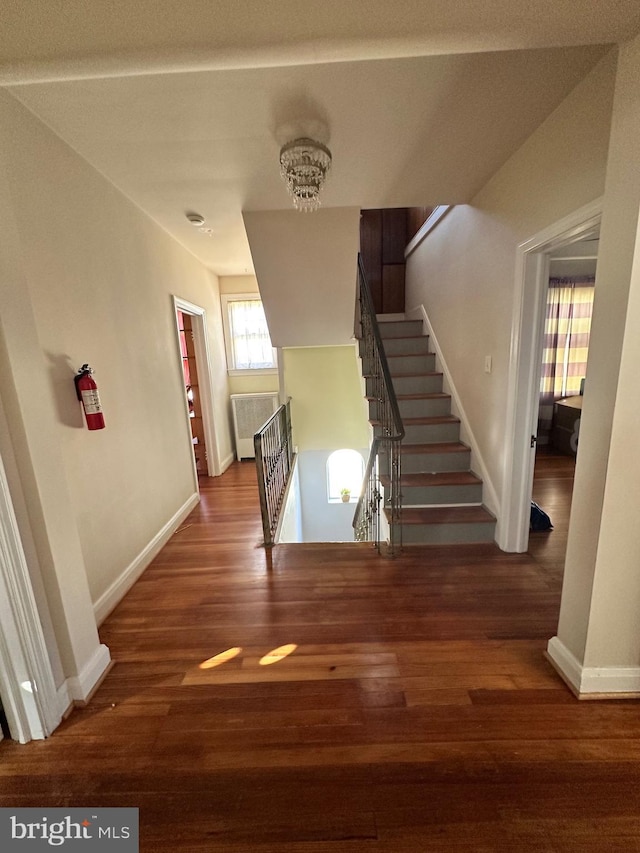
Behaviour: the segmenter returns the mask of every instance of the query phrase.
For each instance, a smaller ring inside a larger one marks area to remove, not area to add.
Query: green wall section
[[[228,376],[229,394],[249,394],[279,391],[279,378],[277,373],[270,374],[254,375],[250,371],[248,376]]]
[[[298,348],[287,348],[283,349],[285,391],[291,398],[291,409],[294,439],[300,451],[323,449],[352,448],[357,449],[369,446],[369,431],[358,359],[355,345],[342,346]]]

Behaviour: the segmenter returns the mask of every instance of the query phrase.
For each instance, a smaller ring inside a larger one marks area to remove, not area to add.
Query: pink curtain
[[[585,379],[594,292],[594,277],[577,278],[551,278],[549,282],[545,329],[544,334],[538,429],[538,444],[548,444],[552,424],[555,400],[580,394],[582,378]]]

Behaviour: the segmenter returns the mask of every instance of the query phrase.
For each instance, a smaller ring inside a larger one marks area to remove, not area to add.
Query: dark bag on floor
[[[553,528],[550,518],[539,505],[532,501],[531,503],[530,520],[530,529],[535,532],[552,530]]]

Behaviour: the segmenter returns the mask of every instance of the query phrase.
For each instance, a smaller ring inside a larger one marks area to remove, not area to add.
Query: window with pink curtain
[[[582,378],[585,378],[588,352],[594,291],[594,277],[577,278],[551,278],[549,282],[543,350],[538,429],[538,444],[547,444],[552,425],[555,400],[580,394]]]

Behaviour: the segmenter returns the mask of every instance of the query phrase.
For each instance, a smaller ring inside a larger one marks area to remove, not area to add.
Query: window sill
[[[228,369],[227,372],[229,376],[263,375],[278,375],[278,368],[258,368],[254,369],[250,368],[244,369]]]

